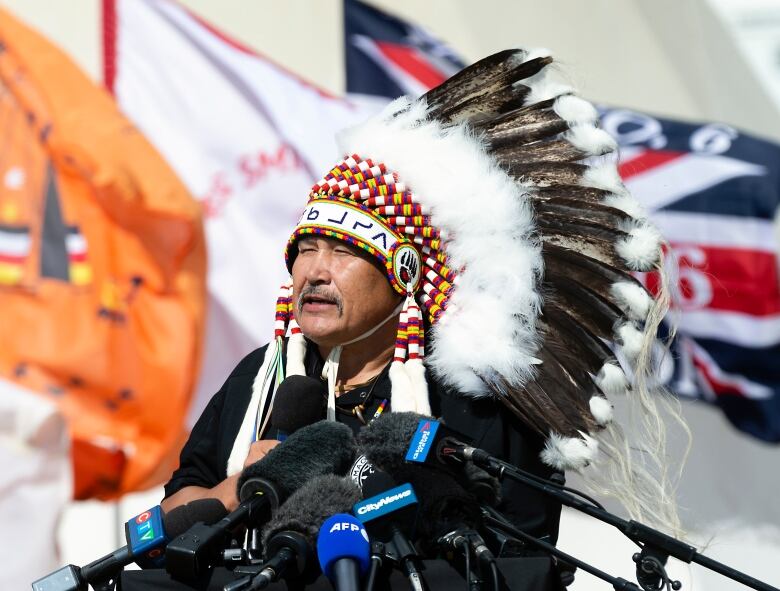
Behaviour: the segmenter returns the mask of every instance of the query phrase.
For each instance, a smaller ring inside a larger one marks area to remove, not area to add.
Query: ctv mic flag
[[[356,95],[369,95],[391,98],[407,95],[417,96],[436,86],[463,68],[464,64],[450,48],[430,35],[426,30],[387,14],[357,0],[345,0],[344,9],[347,92]]]
[[[218,389],[237,361],[252,349],[271,339],[275,307],[279,286],[288,279],[283,260],[286,241],[304,207],[309,189],[339,157],[334,140],[335,132],[365,118],[367,114],[345,100],[329,95],[219,32],[179,4],[165,0],[104,0],[105,80],[122,109],[160,151],[204,208],[209,260],[208,287],[210,296],[204,365],[193,413],[199,413],[201,403]]]
[[[733,425],[764,440],[780,442],[780,286],[778,276],[776,218],[780,197],[780,146],[744,134],[723,124],[693,124],[661,119],[621,109],[609,109],[602,112],[602,126],[617,139],[621,147],[620,174],[631,191],[647,208],[672,248],[667,258],[674,281],[672,287],[673,319],[678,325],[678,335],[673,346],[673,363],[667,366],[665,378],[678,395],[701,398],[720,406]]]
[[[156,151],[117,110],[109,94],[92,83],[59,49],[0,9],[0,120],[2,127],[0,166],[0,307],[4,316],[0,327],[0,376],[55,403],[66,419],[71,434],[76,498],[111,497],[158,482],[175,460],[200,354],[205,294],[205,251],[199,207]]]

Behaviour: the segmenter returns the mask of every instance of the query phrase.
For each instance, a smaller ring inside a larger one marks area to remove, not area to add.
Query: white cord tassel
[[[339,361],[342,349],[342,346],[338,345],[331,350],[325,362],[322,372],[322,377],[326,378],[328,385],[327,420],[332,421],[336,421],[335,400],[335,389],[338,373]]]

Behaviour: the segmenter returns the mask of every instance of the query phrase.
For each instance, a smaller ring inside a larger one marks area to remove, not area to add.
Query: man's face
[[[335,239],[316,237],[304,237],[297,242],[298,254],[293,264],[292,272],[296,320],[307,337],[319,345],[331,347],[348,342],[376,326],[388,317],[399,303],[401,298],[393,290],[384,273],[362,250]]]

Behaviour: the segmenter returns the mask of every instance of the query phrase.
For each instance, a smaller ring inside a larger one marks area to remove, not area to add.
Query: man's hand
[[[166,513],[179,506],[197,499],[208,498],[218,498],[229,511],[233,511],[238,507],[239,501],[236,495],[236,486],[241,473],[236,473],[212,488],[193,486],[185,487],[161,502],[161,506]],[[244,464],[244,468],[264,457],[271,449],[281,442],[277,440],[261,440],[251,444],[250,449]]]
[[[271,439],[272,440],[262,440],[251,443],[250,449],[244,464],[244,468],[260,460],[273,448],[280,443],[280,441]]]

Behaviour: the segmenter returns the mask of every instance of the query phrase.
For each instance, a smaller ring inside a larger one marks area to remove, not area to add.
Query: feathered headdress
[[[466,396],[492,396],[548,440],[542,459],[556,469],[581,468],[595,457],[595,434],[612,419],[607,395],[626,391],[629,385],[610,345],[617,347],[631,364],[649,340],[643,325],[655,301],[631,272],[651,270],[661,259],[661,238],[619,180],[613,155],[617,144],[598,126],[598,112],[568,87],[547,80],[548,53],[507,50],[479,61],[416,100],[401,97],[370,121],[340,134],[339,145],[347,156],[313,187],[307,207],[288,244],[288,266],[293,261],[299,236],[314,233],[334,237],[365,249],[387,268],[389,282],[407,298],[400,315],[393,379],[393,410],[429,410],[422,371],[424,313],[431,327],[425,363],[440,381]],[[302,370],[303,340],[292,316],[289,285],[277,306],[277,350],[271,349],[255,383],[262,413],[274,388],[268,386],[276,368],[267,359],[281,354],[281,339],[289,330],[288,373]]]

